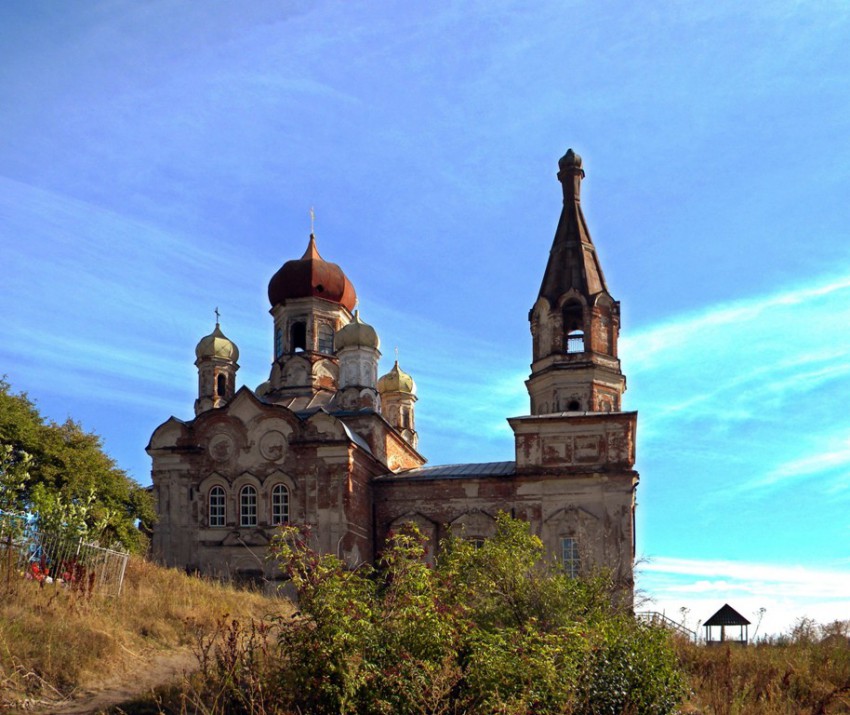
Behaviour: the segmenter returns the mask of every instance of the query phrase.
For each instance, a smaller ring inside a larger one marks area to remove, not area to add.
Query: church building
[[[277,579],[273,565],[265,562],[265,552],[276,527],[289,522],[309,525],[316,549],[337,554],[352,567],[377,557],[389,533],[404,522],[414,522],[428,539],[430,560],[449,532],[477,541],[491,535],[500,510],[529,522],[547,550],[573,576],[603,566],[629,594],[633,585],[635,493],[639,478],[634,468],[637,413],[621,411],[626,382],[617,354],[620,319],[619,303],[610,295],[581,207],[582,159],[570,149],[558,164],[564,204],[537,299],[529,312],[532,360],[528,386],[530,414],[507,418],[516,438],[514,461],[427,466],[417,447],[415,381],[396,363],[388,373],[378,378],[380,337],[355,311],[356,291],[341,267],[322,258],[312,233],[303,257],[285,262],[268,283],[274,357],[268,381],[255,388],[237,387],[239,351],[218,325],[197,344],[198,392],[191,421],[171,417],[154,431],[146,451],[152,458],[153,491],[159,518],[151,545],[156,558],[168,565],[239,580]]]

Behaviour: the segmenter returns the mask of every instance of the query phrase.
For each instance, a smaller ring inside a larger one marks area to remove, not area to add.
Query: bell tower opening
[[[306,333],[306,323],[299,321],[294,323],[293,323],[290,329],[290,352],[305,351],[307,346]]]
[[[583,310],[581,304],[574,302],[569,302],[563,306],[562,315],[564,339],[563,349],[565,353],[581,353],[585,351],[585,339],[583,327]]]

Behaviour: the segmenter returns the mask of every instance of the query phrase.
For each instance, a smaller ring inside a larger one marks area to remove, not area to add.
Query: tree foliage
[[[660,715],[673,712],[683,696],[683,683],[667,633],[640,623],[612,602],[610,584],[606,578],[574,579],[543,559],[543,546],[525,523],[500,514],[495,536],[479,546],[455,537],[443,542],[435,568],[425,563],[423,538],[412,524],[393,535],[376,569],[364,566],[352,572],[334,555],[320,555],[309,548],[309,534],[294,527],[285,528],[275,543],[278,558],[297,590],[300,612],[280,622],[277,695],[280,712],[343,713],[556,713]]]
[[[145,539],[135,524],[150,525],[155,518],[150,495],[136,483],[104,452],[100,437],[84,430],[80,424],[69,419],[61,425],[44,419],[32,401],[23,393],[15,394],[6,380],[0,379],[0,486],[2,490],[0,510],[35,513],[44,527],[70,529],[106,544],[119,544],[134,551],[143,550]]]

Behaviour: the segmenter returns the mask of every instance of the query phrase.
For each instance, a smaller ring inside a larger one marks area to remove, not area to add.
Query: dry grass
[[[208,658],[213,641],[236,642],[232,618],[248,624],[291,609],[287,602],[185,575],[175,570],[165,569],[136,558],[128,565],[124,592],[120,598],[91,597],[52,585],[41,588],[33,581],[0,578],[0,709],[27,696],[36,699],[65,696],[137,667],[150,652],[191,646],[197,651],[206,644]],[[679,642],[679,661],[693,690],[680,712],[689,715],[850,715],[850,644],[846,637],[824,641],[820,631],[748,647],[707,647]],[[259,647],[251,640],[256,634],[252,629],[239,636],[248,641],[232,651],[242,658],[253,658]],[[173,712],[186,711],[186,694],[195,691],[185,688],[167,698],[182,705]]]
[[[216,627],[226,615],[244,620],[261,619],[273,611],[278,613],[290,607],[285,602],[210,581],[191,577],[172,569],[164,569],[136,557],[128,564],[124,590],[119,598],[93,596],[89,598],[60,586],[48,585],[41,589],[36,582],[16,578],[0,581],[0,707],[25,695],[32,697],[67,695],[80,688],[89,687],[138,663],[140,658],[154,650],[164,650],[193,644]]]
[[[831,715],[850,712],[850,648],[845,641],[842,645],[817,642],[796,642],[753,645],[746,647],[706,647],[683,643],[679,644],[680,662],[688,675],[693,692],[681,712],[708,715]]]

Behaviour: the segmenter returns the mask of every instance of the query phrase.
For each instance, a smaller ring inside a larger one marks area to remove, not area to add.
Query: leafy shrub
[[[300,610],[294,617],[279,620],[277,675],[283,712],[412,714],[417,713],[563,713],[661,715],[674,711],[683,694],[683,683],[667,633],[638,622],[613,604],[610,581],[603,577],[572,579],[554,564],[543,561],[543,546],[526,523],[499,515],[495,536],[479,546],[455,537],[444,542],[435,569],[425,563],[423,538],[412,524],[392,536],[376,570],[366,565],[352,572],[334,555],[319,555],[308,548],[309,534],[292,526],[284,529],[274,544],[279,560],[297,590]]]

